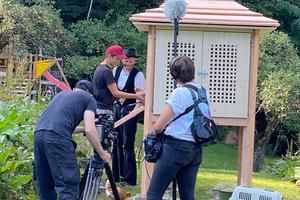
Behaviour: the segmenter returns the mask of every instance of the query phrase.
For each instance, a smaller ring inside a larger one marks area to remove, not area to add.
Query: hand
[[[145,102],[145,93],[141,93],[137,94],[137,99],[144,104]]]
[[[101,159],[109,165],[110,165],[111,161],[111,156],[108,152],[103,150],[103,153],[100,155]]]

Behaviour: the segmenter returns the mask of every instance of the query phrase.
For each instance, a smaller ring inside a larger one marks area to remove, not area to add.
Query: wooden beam
[[[140,107],[134,110],[122,118],[118,120],[118,121],[114,123],[114,128],[116,128],[127,121],[141,112],[145,110],[145,107],[143,106]]]
[[[241,185],[241,175],[242,163],[243,147],[243,128],[241,125],[239,128],[239,133],[238,148],[238,166],[237,181],[237,185]]]
[[[61,72],[62,75],[65,82],[68,86],[70,88],[71,90],[71,88],[66,78],[60,65],[58,61],[62,60],[60,59],[56,59],[57,61],[56,62],[58,67]]]
[[[28,66],[29,64],[29,79],[27,85],[28,83],[27,88],[28,88],[27,92],[27,94],[30,98],[31,92],[31,87],[32,77],[33,73],[32,75],[33,64],[32,60],[33,58],[32,54],[30,54],[29,59]]]
[[[154,124],[152,121],[152,116],[153,112],[151,108],[153,107],[154,85],[154,79],[155,57],[155,32],[156,34],[155,26],[149,26],[148,33],[148,38],[147,59],[146,81],[145,109],[144,116],[144,137],[153,130]],[[151,177],[155,166],[153,163],[149,163],[144,160],[142,164],[141,188],[141,193],[142,195],[146,195],[150,182],[150,177]]]
[[[248,120],[246,117],[245,119],[239,118],[234,118],[218,117],[212,117],[214,121],[217,125],[232,126],[247,126],[248,124]],[[159,117],[160,115],[153,114],[152,117],[152,122],[155,123]]]
[[[250,57],[249,86],[249,90],[248,99],[249,97],[248,106],[249,111],[248,120],[248,126],[243,127],[241,143],[239,143],[239,157],[238,164],[240,167],[238,174],[238,179],[237,183],[240,185],[251,186],[252,184],[253,161],[254,143],[255,122],[256,100],[257,81],[258,65],[259,41],[259,30],[254,30],[251,36],[252,38],[251,46],[250,51]]]

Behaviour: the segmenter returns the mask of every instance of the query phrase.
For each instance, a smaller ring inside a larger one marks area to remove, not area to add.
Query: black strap
[[[206,89],[203,87],[200,88],[202,89],[198,89],[196,86],[188,84],[186,84],[182,87],[190,88],[194,90],[194,91],[198,93],[198,98],[199,98],[201,102],[206,103],[208,106],[208,102],[206,96]]]
[[[169,123],[165,126],[164,131],[169,125],[170,124],[182,116],[188,113],[198,105],[201,101],[199,98],[197,99],[193,91],[190,90],[190,88],[187,87],[187,89],[189,89],[190,93],[191,92],[194,103],[194,104],[186,108],[184,112],[180,114]],[[196,88],[198,87],[192,86]]]
[[[187,88],[190,92],[193,98],[194,104],[195,106],[192,107],[195,108],[195,111],[197,115],[202,117],[203,115],[203,113],[199,107],[195,107],[202,101],[203,103],[202,99],[201,101],[199,97],[196,101],[196,97],[194,91],[190,88],[187,87]]]

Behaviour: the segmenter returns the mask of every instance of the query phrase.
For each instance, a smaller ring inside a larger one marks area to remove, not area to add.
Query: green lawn
[[[214,145],[203,148],[203,160],[197,175],[197,179],[195,193],[195,200],[207,200],[215,197],[205,192],[212,188],[216,184],[220,182],[229,182],[235,184],[237,183],[237,165],[238,151],[237,147],[220,143],[215,145]],[[300,192],[298,188],[294,187],[294,183],[290,182],[282,181],[281,178],[265,173],[253,173],[252,186],[255,187],[273,190],[277,191],[284,195],[284,200],[293,200],[300,199]],[[142,168],[138,165],[138,185],[133,187],[129,187],[123,188],[126,192],[129,191],[131,192],[133,197],[140,192],[141,174]],[[142,135],[143,129],[142,125],[139,125],[136,140],[137,145],[142,141],[143,137]],[[97,199],[107,199],[102,197]],[[105,175],[102,177],[105,178]]]

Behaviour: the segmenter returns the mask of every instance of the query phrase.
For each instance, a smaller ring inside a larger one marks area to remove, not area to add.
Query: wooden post
[[[61,72],[63,78],[68,87],[71,88],[66,78],[60,65],[58,61],[61,61],[63,59],[56,59],[56,62],[58,67]]]
[[[32,78],[33,74],[32,73],[33,63],[32,58],[33,60],[32,54],[30,54],[29,59],[29,64],[28,62],[29,68],[29,75],[27,85],[27,90],[28,88],[27,93],[27,94],[30,98],[31,92]]]
[[[152,121],[152,116],[153,112],[152,109],[153,105],[154,85],[154,79],[155,57],[155,34],[156,30],[154,25],[150,25],[149,27],[148,34],[148,39],[147,60],[146,82],[145,108],[144,117],[144,137],[153,130],[154,123]],[[141,190],[141,195],[146,195],[150,182],[150,178],[152,175],[155,165],[151,163],[148,163],[144,160],[142,164]]]
[[[38,84],[36,77],[35,79],[36,73],[36,67],[38,59],[38,58],[37,54],[34,55],[33,70],[33,79],[34,85],[33,89],[37,92],[34,94],[32,94],[33,96],[34,101],[37,102],[37,98],[36,100],[37,97],[38,87],[37,83]]]
[[[239,142],[238,171],[238,179],[237,184],[240,185],[251,186],[252,184],[253,161],[254,143],[255,122],[256,102],[257,79],[258,65],[259,41],[259,30],[253,30],[251,37],[252,39],[250,47],[250,60],[249,83],[249,96],[248,107],[249,111],[248,120],[248,126],[240,128]]]
[[[237,185],[241,185],[241,175],[242,163],[243,147],[243,127],[241,126],[239,126],[239,134],[238,149],[238,165],[237,180]]]

